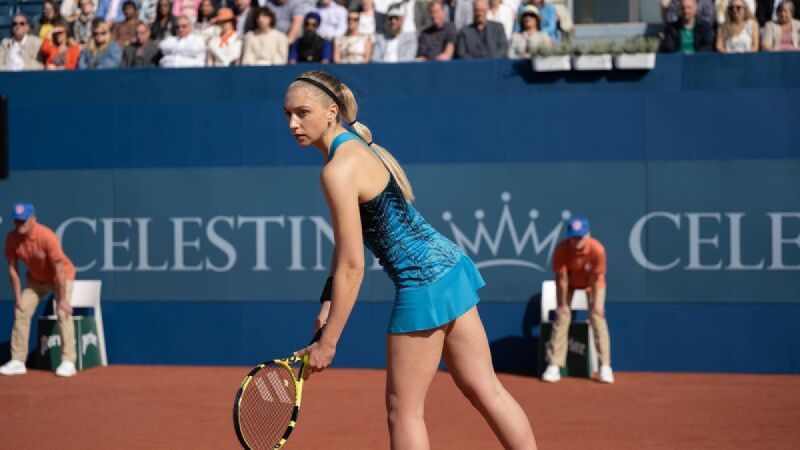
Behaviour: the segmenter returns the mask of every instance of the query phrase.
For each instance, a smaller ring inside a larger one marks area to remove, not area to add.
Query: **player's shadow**
[[[541,293],[537,293],[528,300],[521,322],[521,336],[508,336],[491,342],[490,347],[495,371],[499,372],[532,376],[538,376],[539,344],[539,334],[541,322]]]

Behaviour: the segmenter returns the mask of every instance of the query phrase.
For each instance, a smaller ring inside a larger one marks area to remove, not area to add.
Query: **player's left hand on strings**
[[[312,373],[320,372],[330,365],[336,352],[336,347],[322,342],[323,341],[317,341],[302,349],[294,353],[295,356],[301,356],[308,355],[308,364],[307,362],[304,375],[304,379],[307,379]]]

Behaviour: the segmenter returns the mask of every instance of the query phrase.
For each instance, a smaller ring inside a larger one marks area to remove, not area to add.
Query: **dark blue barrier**
[[[563,237],[563,219],[575,213],[590,216],[594,233],[608,248],[609,315],[615,366],[620,369],[767,372],[800,372],[800,332],[791,322],[800,310],[800,150],[797,145],[800,55],[660,55],[652,72],[535,74],[526,62],[503,61],[325,67],[353,86],[361,106],[359,117],[407,167],[419,197],[417,209],[477,261],[487,281],[481,308],[499,369],[532,373],[538,332],[539,285],[548,277],[553,246]],[[36,203],[41,221],[57,230],[81,277],[103,279],[110,361],[119,363],[248,364],[267,355],[283,354],[306,339],[330,258],[331,230],[317,181],[320,155],[294,145],[281,112],[284,87],[300,72],[297,67],[190,70],[141,70],[59,73],[0,73],[0,91],[9,97],[11,178],[0,182],[0,207],[22,197]],[[383,366],[383,338],[392,296],[390,283],[372,260],[357,307],[336,358],[339,365]],[[11,311],[8,282],[1,278],[0,311]],[[10,333],[11,315],[2,314],[0,342]],[[8,216],[0,209],[0,234],[10,230]]]

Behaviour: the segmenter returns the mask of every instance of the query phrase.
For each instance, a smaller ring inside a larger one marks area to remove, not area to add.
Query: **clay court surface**
[[[583,379],[566,379],[553,386],[528,377],[501,374],[501,380],[528,411],[540,449],[800,449],[800,376],[618,373],[616,384],[610,386]],[[114,366],[90,369],[71,379],[59,379],[50,372],[30,370],[26,376],[0,377],[0,449],[239,449],[231,423],[231,404],[240,381],[249,369],[244,367]],[[383,402],[384,371],[377,370],[355,370],[337,369],[311,378],[306,384],[298,427],[285,449],[388,449]],[[433,449],[500,449],[487,425],[457,390],[446,372],[438,373],[429,395],[426,416]]]

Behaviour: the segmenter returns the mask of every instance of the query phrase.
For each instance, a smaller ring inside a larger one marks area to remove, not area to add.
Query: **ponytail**
[[[399,163],[388,150],[374,143],[372,133],[368,127],[357,120],[358,105],[352,92],[347,85],[325,72],[321,71],[308,71],[299,76],[295,83],[299,81],[307,82],[325,93],[339,108],[339,122],[348,124],[357,136],[370,146],[381,160],[394,178],[407,202],[412,202],[414,198],[412,187],[403,169]]]

